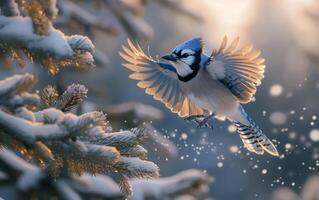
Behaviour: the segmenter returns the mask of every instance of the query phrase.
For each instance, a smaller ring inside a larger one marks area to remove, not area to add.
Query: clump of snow
[[[64,199],[80,200],[82,199],[80,195],[71,188],[69,184],[64,180],[62,179],[60,179],[55,182],[54,181],[55,189],[59,192],[59,196],[63,198]]]
[[[133,191],[134,191],[133,195],[130,200],[153,199],[175,199],[176,196],[188,194],[192,194],[195,198],[199,195],[208,191],[208,185],[215,180],[203,171],[197,170],[186,170],[170,177],[166,177],[157,179],[147,180],[143,180],[133,179],[132,182]]]
[[[119,161],[119,165],[124,166],[128,171],[128,175],[134,177],[145,177],[145,178],[152,174],[158,176],[159,169],[157,165],[152,162],[142,160],[136,157],[121,157],[121,161]]]
[[[38,106],[40,103],[40,99],[38,95],[37,94],[23,93],[15,96],[11,99],[10,104],[12,107],[20,107],[26,105],[34,106]]]
[[[109,197],[117,197],[119,198],[123,196],[118,186],[110,177],[103,175],[97,175],[93,176],[86,173],[81,176],[77,179],[81,182],[73,182],[75,183],[71,186],[76,190],[86,194],[94,194],[108,198]]]
[[[92,42],[88,37],[79,35],[74,35],[66,37],[67,41],[72,48],[73,49],[85,50],[91,52],[89,53],[93,53],[95,47]]]
[[[33,83],[35,78],[34,76],[28,73],[24,74],[18,75],[14,75],[5,79],[0,81],[0,96],[3,95],[10,95],[10,93],[12,93],[14,94],[20,91],[20,88],[25,87],[28,85]],[[8,100],[7,98],[6,100]]]
[[[23,174],[18,178],[17,185],[20,190],[25,191],[33,187],[35,187],[44,176],[44,175],[41,170],[33,165],[26,162],[21,158],[17,157],[14,153],[8,150],[1,150],[0,157],[1,160],[5,161],[5,163],[18,172]]]
[[[53,108],[47,108],[49,109],[42,110],[34,113],[37,122],[40,122],[53,123],[57,122],[59,118],[63,115],[63,112],[57,109]]]
[[[119,132],[115,132],[107,134],[104,134],[99,137],[94,138],[90,139],[93,142],[97,144],[105,145],[109,145],[114,146],[119,148],[122,147],[132,146],[137,144],[138,143],[138,139],[136,135],[130,131],[123,131]]]
[[[58,58],[69,57],[73,55],[73,51],[68,43],[66,38],[62,32],[52,27],[51,27],[47,36],[41,36],[34,33],[32,21],[29,17],[8,17],[0,16],[0,42],[5,43],[11,44],[14,46],[18,46],[26,48],[32,51],[38,51]]]
[[[45,176],[42,172],[40,168],[39,168],[33,167],[35,168],[30,168],[23,173],[20,177],[17,183],[18,186],[20,190],[25,191],[29,190],[29,189],[37,186],[41,180]]]
[[[107,146],[97,145],[89,144],[91,145],[86,144],[88,151],[87,153],[91,155],[92,159],[91,157],[90,159],[102,160],[103,161],[105,165],[109,165],[113,164],[118,161],[120,155],[118,151],[113,147]]]

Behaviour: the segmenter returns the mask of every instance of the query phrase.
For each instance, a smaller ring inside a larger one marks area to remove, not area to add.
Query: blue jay
[[[138,44],[134,45],[128,38],[128,46],[123,46],[123,51],[119,53],[122,58],[128,62],[122,65],[134,72],[129,77],[134,80],[138,80],[137,86],[145,89],[146,93],[161,101],[173,112],[184,118],[202,119],[205,124],[210,117],[227,119],[233,123],[236,127],[244,146],[250,151],[260,155],[266,152],[274,156],[279,156],[277,149],[250,117],[246,113],[241,105],[250,102],[256,92],[256,87],[260,85],[263,77],[265,67],[263,58],[260,58],[260,51],[254,51],[251,46],[244,47],[239,49],[239,38],[237,38],[228,45],[225,36],[220,47],[218,50],[214,50],[210,56],[203,53],[203,43],[200,37],[191,39],[176,46],[174,50],[168,55],[161,57],[168,62],[160,62],[158,58],[154,59],[150,55],[146,54]]]

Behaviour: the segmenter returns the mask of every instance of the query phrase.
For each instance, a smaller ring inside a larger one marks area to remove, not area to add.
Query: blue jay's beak
[[[171,55],[164,55],[166,56],[162,56],[162,60],[163,59],[175,62],[177,61],[177,58]]]

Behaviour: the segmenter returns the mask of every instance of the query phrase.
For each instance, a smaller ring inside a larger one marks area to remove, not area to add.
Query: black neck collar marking
[[[180,81],[187,82],[194,78],[197,74],[199,70],[199,66],[195,67],[194,66],[192,73],[189,74],[183,77],[183,76],[178,75],[178,78]]]
[[[192,73],[189,74],[185,76],[182,76],[178,75],[178,78],[180,81],[187,82],[194,78],[198,73],[200,69],[201,55],[201,51],[195,54],[195,60],[194,64],[190,65],[190,68],[193,70]]]

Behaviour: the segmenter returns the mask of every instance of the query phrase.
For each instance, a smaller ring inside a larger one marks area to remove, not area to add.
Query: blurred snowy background
[[[55,76],[48,74],[46,70],[37,66],[27,66],[21,70],[18,66],[7,69],[1,69],[1,78],[22,71],[32,72],[38,75],[38,89],[48,84],[55,84],[62,88],[72,83],[81,83],[89,88],[89,100],[85,105],[90,108],[92,102],[109,112],[116,118],[116,111],[126,105],[117,108],[112,105],[128,102],[137,102],[153,106],[163,112],[153,111],[156,115],[150,116],[153,126],[175,144],[177,149],[171,144],[170,152],[160,153],[151,145],[147,146],[149,153],[149,159],[160,167],[162,176],[174,175],[180,171],[192,168],[203,170],[215,178],[215,182],[210,185],[210,191],[203,199],[229,200],[270,199],[280,200],[277,188],[285,187],[289,189],[279,191],[285,198],[289,195],[306,200],[319,199],[319,181],[315,178],[307,194],[316,193],[312,198],[302,192],[307,179],[319,171],[319,128],[318,124],[319,74],[319,3],[314,0],[196,0],[179,1],[178,7],[161,0],[123,0],[131,13],[128,17],[110,1],[66,1],[58,1],[62,13],[56,21],[56,25],[67,33],[88,35],[98,50],[97,68],[87,71],[64,70]],[[194,124],[187,123],[168,111],[161,103],[154,100],[142,90],[137,88],[134,81],[127,78],[129,72],[120,65],[124,61],[117,55],[128,36],[141,42],[143,47],[150,46],[151,55],[161,55],[167,53],[178,43],[194,36],[202,36],[205,42],[205,50],[208,54],[219,45],[224,35],[231,37],[239,36],[242,43],[251,43],[261,50],[266,60],[266,70],[264,82],[258,89],[255,102],[244,106],[269,137],[275,139],[281,154],[280,158],[252,155],[240,146],[241,142],[234,132],[234,128],[227,123],[214,121],[214,130],[206,129],[196,130]],[[143,110],[133,105],[136,110],[126,119],[122,117],[120,122],[116,119],[119,127],[126,126],[131,127],[139,123],[133,117]],[[128,21],[135,26],[128,26]]]

